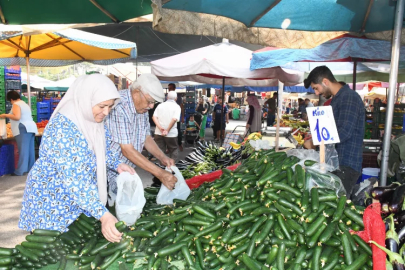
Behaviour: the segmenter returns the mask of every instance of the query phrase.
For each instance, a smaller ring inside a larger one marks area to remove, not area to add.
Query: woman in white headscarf
[[[19,224],[20,228],[29,231],[39,228],[57,230],[64,232],[73,221],[82,213],[100,220],[102,225],[102,232],[106,239],[112,242],[117,242],[121,239],[121,235],[115,227],[117,220],[105,207],[107,200],[107,185],[106,168],[111,168],[120,172],[127,171],[134,175],[134,169],[121,162],[116,154],[109,151],[110,139],[109,133],[104,124],[104,119],[110,111],[119,101],[119,94],[112,81],[102,74],[80,76],[69,89],[64,97],[55,110],[45,130],[43,135],[38,159],[29,173],[24,194]]]

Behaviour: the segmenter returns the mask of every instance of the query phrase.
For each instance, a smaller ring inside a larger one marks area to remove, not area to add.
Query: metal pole
[[[30,82],[30,69],[29,58],[27,55],[26,59],[27,73],[27,87],[28,103],[28,104],[31,109],[31,99]]]
[[[385,123],[383,143],[383,148],[381,166],[381,174],[379,182],[380,186],[385,186],[387,182],[389,151],[390,147],[393,116],[395,101],[395,90],[397,83],[398,69],[399,63],[400,49],[401,33],[403,21],[404,9],[404,0],[398,0],[396,5],[395,20],[392,45],[392,53],[390,74],[389,81],[389,93],[387,99],[386,119]]]
[[[221,119],[220,130],[220,138],[218,138],[221,143],[222,132],[223,128],[223,123],[225,119],[224,110],[224,95],[225,81],[225,77],[223,77],[222,90],[222,94],[221,92],[222,97],[221,112],[221,117],[220,121]]]
[[[356,89],[356,81],[357,77],[356,79],[357,71],[357,60],[354,60],[353,65],[353,89],[351,89],[355,91]]]

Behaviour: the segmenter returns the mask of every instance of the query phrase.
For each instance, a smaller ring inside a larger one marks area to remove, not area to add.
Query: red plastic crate
[[[221,177],[222,173],[222,170],[218,170],[211,173],[193,177],[193,178],[186,180],[186,182],[190,189],[194,189],[197,188],[205,182],[212,182]],[[235,165],[227,167],[227,169],[232,170],[232,171],[236,169],[240,164],[240,163]]]

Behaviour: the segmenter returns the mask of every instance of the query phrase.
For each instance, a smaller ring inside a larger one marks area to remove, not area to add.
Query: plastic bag
[[[319,162],[311,166],[312,169],[316,169],[321,170],[325,172],[327,171],[331,172],[339,169],[339,161],[337,152],[333,143],[325,146],[325,163],[320,169],[320,156],[319,152],[312,149],[306,150],[308,149],[294,149],[287,151],[287,156],[296,156],[301,160],[298,164],[304,167],[304,162],[307,160],[311,160]]]
[[[267,140],[250,140],[249,143],[256,151],[259,151],[260,149],[264,149],[266,150],[274,148],[275,147],[270,146],[270,142]]]
[[[123,221],[128,225],[133,225],[140,216],[143,210],[143,208],[146,202],[142,182],[137,174],[132,175],[127,172],[123,172],[116,179],[118,188],[115,207],[118,220]]]
[[[177,167],[173,166],[170,168],[175,174],[176,179],[177,177],[177,182],[173,190],[170,190],[162,184],[156,199],[157,204],[173,204],[173,199],[177,199],[186,200],[190,194],[190,189],[186,183],[181,173],[178,169]]]
[[[339,177],[333,174],[328,172],[324,172],[320,170],[315,169],[311,167],[312,168],[306,168],[306,187],[309,191],[310,190],[314,187],[325,188],[330,189],[335,191],[336,195],[341,196],[346,195],[346,191]]]
[[[1,138],[6,139],[7,137],[7,132],[6,123],[6,119],[0,119],[0,140]]]
[[[355,205],[365,206],[365,201],[367,197],[366,197],[365,193],[370,194],[372,189],[374,185],[378,180],[377,178],[373,177],[370,178],[365,180],[355,185],[353,188],[352,194],[350,198]]]

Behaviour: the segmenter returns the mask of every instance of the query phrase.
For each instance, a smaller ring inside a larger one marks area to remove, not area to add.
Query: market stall
[[[2,265],[17,268],[32,267],[42,269],[166,269],[174,266],[179,269],[192,268],[202,269],[239,268],[257,269],[273,267],[279,269],[310,267],[317,269],[337,269],[338,265],[344,269],[385,269],[385,254],[377,246],[384,246],[385,235],[384,224],[377,206],[373,204],[367,208],[355,205],[347,199],[339,181],[331,181],[333,174],[320,172],[316,161],[272,150],[254,152],[240,164],[222,171],[214,178],[187,182],[192,191],[186,200],[173,199],[173,204],[163,205],[156,204],[159,188],[144,188],[146,203],[142,214],[134,224],[117,223],[116,228],[125,234],[121,243],[110,243],[102,236],[99,221],[83,214],[68,227],[69,231],[62,233],[50,230],[34,230],[33,234],[27,236],[25,241],[13,248],[0,248]]]

